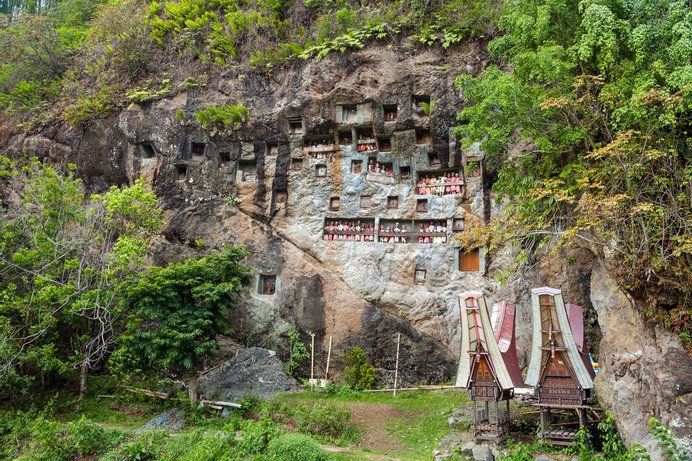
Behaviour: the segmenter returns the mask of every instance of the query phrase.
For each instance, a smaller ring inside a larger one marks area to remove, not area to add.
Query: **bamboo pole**
[[[315,334],[311,332],[311,365],[310,382],[313,387],[314,385],[314,363],[315,355],[314,351],[315,345]]]
[[[127,387],[126,389],[131,392],[135,393],[139,393],[145,395],[149,397],[157,398],[165,400],[179,401],[180,399],[176,397],[172,397],[165,393],[161,392],[154,391],[146,389],[138,388]],[[232,402],[205,400],[204,399],[199,401],[202,404],[207,405],[212,408],[221,409],[221,407],[242,408],[242,405]]]
[[[332,343],[333,336],[330,336],[328,346],[328,353],[326,365],[325,374],[325,386],[326,384],[328,379],[330,362]]]
[[[394,384],[393,397],[396,397],[397,388],[398,376],[399,354],[400,348],[400,340],[401,334],[399,333],[398,332],[397,341],[396,359],[395,364],[395,375]]]
[[[397,391],[410,391],[419,390],[423,391],[446,390],[450,390],[454,389],[461,390],[467,389],[463,386],[449,385],[429,385],[427,386],[423,386],[403,388],[398,388]],[[361,392],[367,393],[388,392],[392,392],[392,389],[371,389],[369,390],[364,390]]]

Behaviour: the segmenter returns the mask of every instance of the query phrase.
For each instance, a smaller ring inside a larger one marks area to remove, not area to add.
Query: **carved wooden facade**
[[[589,371],[581,355],[573,336],[567,311],[560,290],[547,287],[532,289],[533,337],[531,359],[525,383],[534,387],[541,413],[541,438],[557,444],[570,444],[578,429],[568,430],[563,428],[554,431],[550,427],[551,409],[558,411],[564,409],[576,410],[579,416],[579,425],[584,425],[586,402],[594,387],[592,379],[593,370]],[[577,324],[575,319],[572,323]]]

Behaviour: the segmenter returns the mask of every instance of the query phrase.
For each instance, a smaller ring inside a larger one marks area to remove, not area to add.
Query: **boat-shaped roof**
[[[505,301],[493,305],[492,322],[495,338],[502,356],[505,365],[515,387],[523,387],[524,384],[518,360],[515,339],[515,324],[516,308],[515,304]]]
[[[462,323],[461,354],[457,379],[457,386],[469,387],[474,358],[478,353],[482,353],[489,361],[495,376],[498,386],[502,392],[512,389],[514,385],[511,377],[505,365],[501,352],[495,339],[484,294],[477,291],[467,291],[460,294],[460,312]],[[468,303],[469,298],[474,301]]]
[[[551,351],[547,344],[552,344],[553,350],[552,355],[558,349],[558,353],[567,359],[567,364],[579,385],[583,389],[592,389],[594,386],[592,378],[583,361],[573,335],[561,291],[550,287],[540,287],[532,290],[533,337],[530,362],[528,372],[525,380],[526,384],[534,386],[538,384],[544,368],[549,362]],[[547,295],[550,299],[550,309],[542,308],[539,300],[542,295]]]

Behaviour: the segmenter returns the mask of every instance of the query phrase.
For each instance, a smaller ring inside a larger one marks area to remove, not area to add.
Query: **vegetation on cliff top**
[[[478,77],[463,75],[456,81],[469,103],[460,113],[456,133],[467,145],[479,141],[498,177],[493,186],[500,200],[510,198],[503,218],[464,237],[466,244],[515,241],[520,244],[522,261],[530,263],[538,248],[577,244],[596,253],[619,284],[638,301],[640,310],[648,317],[676,331],[689,342],[692,319],[692,11],[688,0],[508,0],[499,24],[502,33],[488,45],[497,62]]]
[[[143,103],[170,95],[187,88],[188,72],[205,75],[214,71],[240,65],[267,72],[292,60],[322,58],[330,53],[362,48],[371,40],[381,40],[406,48],[437,45],[447,48],[462,41],[486,36],[493,31],[493,19],[497,16],[499,0],[451,1],[440,4],[424,1],[370,2],[367,7],[351,1],[188,0],[157,2],[142,0],[114,0],[108,1],[60,0],[38,14],[18,3],[4,15],[0,14],[0,109],[9,114],[23,114],[32,124],[62,119],[75,126],[102,117],[133,100]],[[59,102],[46,111],[48,100]]]

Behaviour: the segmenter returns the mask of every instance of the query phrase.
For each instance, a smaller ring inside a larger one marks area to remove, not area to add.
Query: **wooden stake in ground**
[[[331,354],[332,342],[332,336],[330,336],[328,346],[328,353],[325,372],[324,385],[326,385],[328,380],[329,375],[330,358]]]
[[[310,382],[313,387],[314,385],[314,368],[315,350],[314,352],[315,344],[315,334],[311,332],[311,367]]]
[[[398,370],[399,358],[400,344],[400,340],[401,334],[399,333],[398,332],[397,341],[396,359],[395,364],[395,375],[394,384],[393,397],[397,397],[396,396],[398,377]]]

